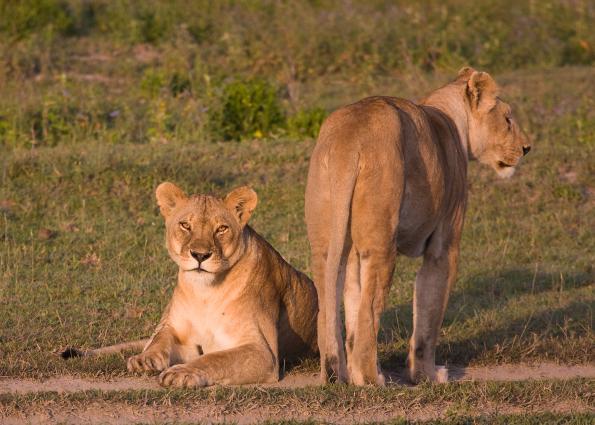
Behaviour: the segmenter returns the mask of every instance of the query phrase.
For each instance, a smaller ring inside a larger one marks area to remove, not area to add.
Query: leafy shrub
[[[152,98],[157,96],[161,90],[165,85],[166,78],[163,72],[157,70],[151,69],[147,69],[144,73],[140,85],[142,90],[147,96]]]
[[[168,27],[166,23],[163,19],[160,19],[159,15],[153,11],[146,11],[139,17],[140,25],[140,34],[143,41],[150,43],[156,43],[165,37],[168,31]]]
[[[24,123],[26,127],[28,127],[31,134],[33,144],[37,144],[53,146],[58,144],[67,135],[72,132],[78,112],[74,106],[70,105],[66,105],[53,99],[45,99],[39,107],[26,112]]]
[[[327,114],[325,110],[321,108],[313,108],[300,111],[294,115],[289,117],[287,121],[287,129],[289,134],[293,136],[302,136],[314,138],[317,137],[321,125]]]
[[[277,89],[266,81],[256,79],[243,82],[239,81],[233,82],[224,87],[221,95],[219,108],[212,112],[211,121],[213,130],[226,140],[237,140],[248,137],[260,138],[270,134],[276,129],[285,125],[285,117],[277,95]]]
[[[169,87],[171,94],[175,97],[185,92],[191,91],[191,82],[188,77],[184,76],[181,74],[176,72],[172,76],[169,82]]]
[[[556,198],[563,199],[569,201],[580,201],[582,198],[581,192],[576,188],[569,184],[560,184],[553,189],[553,193]]]
[[[561,63],[564,64],[580,64],[587,65],[595,61],[595,48],[589,44],[586,40],[575,37],[571,37],[567,42],[563,51]]]
[[[16,133],[12,124],[7,117],[0,114],[0,145],[4,144],[9,145],[16,145]]]
[[[0,33],[6,33],[15,38],[23,38],[31,34],[45,30],[50,29],[64,35],[68,35],[74,31],[76,22],[72,10],[65,1],[53,0],[22,0],[18,1],[0,0]]]

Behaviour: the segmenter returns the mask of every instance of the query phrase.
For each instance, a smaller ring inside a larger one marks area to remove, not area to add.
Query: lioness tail
[[[325,304],[319,307],[324,308],[326,313],[326,346],[327,357],[325,366],[328,374],[337,374],[336,378],[341,382],[345,382],[349,379],[346,374],[344,352],[342,348],[343,343],[341,334],[342,322],[340,314],[340,305],[343,288],[339,278],[341,268],[346,266],[341,260],[343,256],[348,230],[352,199],[357,179],[359,163],[359,156],[350,152],[331,151],[329,161],[329,184],[333,191],[331,198],[331,231],[325,270]]]
[[[68,347],[59,354],[64,359],[68,359],[74,357],[87,357],[114,354],[129,350],[141,351],[149,341],[149,339],[144,339],[142,340],[132,341],[89,350],[83,350],[72,347]]]

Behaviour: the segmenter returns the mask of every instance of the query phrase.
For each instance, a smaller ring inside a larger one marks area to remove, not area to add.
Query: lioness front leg
[[[159,377],[159,383],[163,386],[184,387],[188,388],[207,386],[217,384],[241,384],[275,382],[278,378],[278,364],[270,349],[264,344],[253,343],[222,351],[210,353],[188,363],[173,366],[161,373]]]
[[[159,372],[169,367],[171,354],[175,338],[170,327],[166,325],[160,325],[157,329],[156,333],[145,348],[142,353],[133,356],[128,359],[127,367],[130,372]]]
[[[444,367],[435,367],[435,352],[439,334],[447,304],[449,292],[454,282],[456,273],[458,253],[458,244],[455,244],[438,255],[434,255],[430,252],[426,252],[422,266],[417,275],[414,290],[413,323],[413,334],[411,338],[408,358],[409,376],[411,381],[416,383],[425,378],[437,382],[448,382],[448,370]]]

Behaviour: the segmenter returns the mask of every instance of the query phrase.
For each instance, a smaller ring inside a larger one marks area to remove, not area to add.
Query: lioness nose
[[[522,147],[523,153],[523,155],[527,155],[531,149],[531,146],[527,145],[528,146],[524,146]]]
[[[199,263],[204,261],[211,257],[212,253],[210,252],[203,253],[195,251],[190,251],[190,253],[194,259],[196,259]]]

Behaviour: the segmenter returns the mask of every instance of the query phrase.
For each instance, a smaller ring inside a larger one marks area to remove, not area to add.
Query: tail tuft
[[[85,355],[84,351],[78,349],[74,347],[68,347],[65,350],[60,353],[61,357],[66,360],[70,358],[78,357],[82,357]]]

